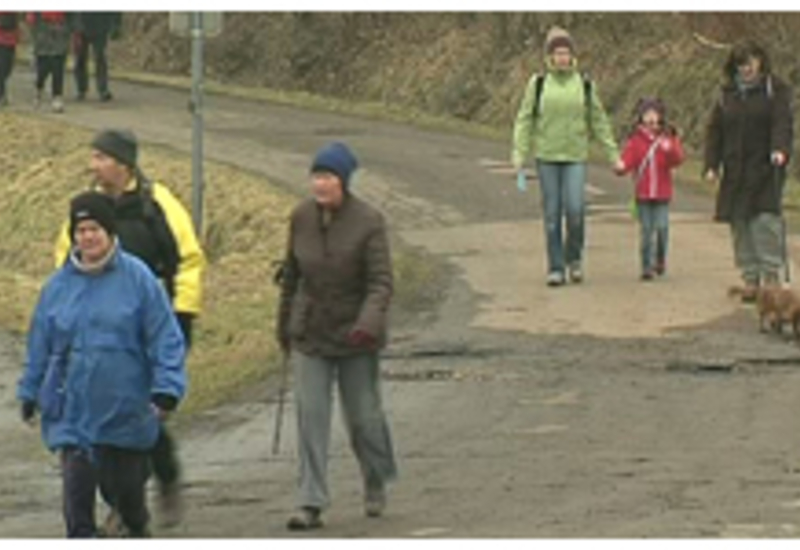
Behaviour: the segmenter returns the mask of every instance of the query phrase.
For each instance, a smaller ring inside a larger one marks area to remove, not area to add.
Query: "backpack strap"
[[[157,275],[163,279],[169,296],[174,298],[175,290],[174,279],[177,274],[180,256],[175,238],[170,231],[166,216],[157,205],[154,197],[153,182],[138,169],[136,175],[139,195],[141,199],[143,218],[151,234],[155,240],[159,253],[159,264],[157,268]]]
[[[635,179],[637,185],[640,181],[646,169],[653,161],[656,149],[661,142],[661,138],[659,137],[654,140],[654,141],[649,148],[644,158],[639,166],[637,170],[636,181]]]
[[[593,83],[588,72],[584,72],[582,74],[584,97],[584,105],[587,113],[590,113],[592,105],[592,101]]]
[[[546,74],[537,74],[535,77],[535,95],[533,113],[533,118],[538,118],[540,114],[541,110],[541,99],[543,91]]]

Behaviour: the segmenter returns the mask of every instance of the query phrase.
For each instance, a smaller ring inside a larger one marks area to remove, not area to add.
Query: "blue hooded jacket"
[[[17,396],[21,401],[36,401],[41,412],[42,438],[52,451],[69,445],[89,450],[94,445],[109,445],[127,449],[145,450],[154,446],[160,424],[151,406],[152,396],[158,394],[183,398],[187,383],[184,365],[185,344],[166,293],[143,262],[118,248],[100,273],[85,273],[69,261],[50,278],[41,292],[29,330],[25,368],[18,385]]]

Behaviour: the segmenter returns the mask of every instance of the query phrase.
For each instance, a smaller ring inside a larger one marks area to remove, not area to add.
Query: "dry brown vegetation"
[[[726,51],[710,47],[695,35],[726,44],[747,36],[762,41],[771,52],[777,72],[800,89],[800,72],[794,58],[800,47],[800,13],[544,13],[242,13],[226,14],[224,34],[208,42],[207,54],[209,77],[219,82],[319,94],[329,97],[382,104],[389,110],[400,108],[490,125],[506,137],[525,83],[532,72],[541,67],[542,44],[546,31],[553,24],[565,25],[576,37],[581,65],[593,75],[621,134],[629,124],[631,109],[639,96],[655,94],[663,96],[690,146],[699,147],[708,110],[714,102]],[[139,13],[126,17],[126,39],[115,46],[114,58],[129,69],[168,73],[189,73],[189,41],[168,34],[166,13]]]
[[[206,196],[203,244],[210,262],[204,278],[203,314],[196,327],[195,342],[189,361],[191,388],[184,411],[194,411],[217,403],[268,373],[277,364],[274,331],[277,290],[272,283],[273,263],[282,257],[286,240],[286,221],[297,198],[271,185],[265,178],[214,162],[205,162]],[[61,122],[0,112],[0,125],[5,129],[0,142],[0,164],[4,169],[0,179],[0,293],[4,297],[0,314],[0,328],[24,334],[42,283],[54,268],[53,250],[57,234],[66,219],[70,197],[90,185],[87,167],[91,132]],[[394,302],[398,321],[412,316],[435,300],[443,282],[441,265],[419,252],[393,245],[396,291]],[[144,145],[139,157],[145,173],[169,186],[186,204],[190,204],[190,157],[164,148]]]
[[[190,357],[191,390],[186,409],[195,410],[219,400],[266,373],[276,354],[273,336],[276,291],[271,282],[272,262],[281,256],[285,243],[286,219],[296,199],[268,184],[265,179],[209,161],[206,166],[207,189],[206,204],[207,247],[211,261],[205,277],[204,312],[197,327],[196,344]],[[4,307],[0,309],[0,326],[20,332],[24,331],[41,284],[53,269],[53,245],[58,231],[67,216],[69,198],[89,184],[87,172],[89,132],[53,121],[2,113],[0,123],[5,130],[0,155],[4,171],[0,179],[0,210],[4,214],[0,227],[0,292],[4,297]],[[188,205],[190,194],[190,165],[188,157],[165,149],[144,146],[141,155],[144,171],[170,186]]]

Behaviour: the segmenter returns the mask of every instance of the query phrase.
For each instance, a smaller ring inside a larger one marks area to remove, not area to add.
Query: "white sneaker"
[[[55,97],[52,102],[51,107],[52,108],[52,112],[57,113],[63,113],[64,111],[64,103],[62,98],[60,97]]]
[[[581,283],[583,280],[583,273],[580,265],[574,265],[569,268],[569,278],[572,283]]]
[[[551,287],[555,287],[560,286],[564,284],[564,278],[561,272],[554,271],[548,274],[547,279],[547,285]]]

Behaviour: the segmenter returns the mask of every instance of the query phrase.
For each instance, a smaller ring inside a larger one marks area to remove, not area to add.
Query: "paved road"
[[[356,468],[340,429],[335,436],[331,474],[334,503],[320,536],[365,537],[794,537],[798,530],[800,434],[796,428],[800,398],[798,346],[779,337],[757,334],[752,312],[727,299],[723,290],[735,282],[726,228],[708,223],[709,201],[681,190],[673,214],[673,249],[668,277],[648,286],[637,281],[636,230],[625,209],[630,184],[601,167],[590,170],[591,207],[585,285],[552,290],[543,286],[543,246],[536,191],[519,195],[504,165],[506,144],[415,129],[410,127],[212,96],[207,106],[209,156],[265,175],[302,194],[311,153],[328,139],[346,139],[357,151],[364,167],[355,189],[387,211],[393,228],[408,245],[421,247],[446,261],[454,273],[433,322],[406,330],[387,352],[385,390],[402,470],[386,518],[371,521],[362,517]],[[284,520],[293,507],[293,423],[288,422],[284,451],[277,458],[269,455],[274,393],[268,384],[228,406],[207,413],[183,433],[188,508],[185,525],[158,535],[205,537],[282,537]],[[6,443],[0,456],[4,481],[0,488],[0,534],[7,536],[59,536],[57,473],[50,462],[22,460],[36,454],[36,439],[13,422],[0,421],[0,434]],[[128,126],[146,141],[189,151],[190,121],[183,92],[116,82],[114,103],[70,105],[59,119],[87,127]],[[16,371],[7,357],[0,380],[10,390]],[[17,77],[12,97],[24,98],[24,82]],[[8,392],[2,418],[16,414]]]

